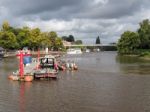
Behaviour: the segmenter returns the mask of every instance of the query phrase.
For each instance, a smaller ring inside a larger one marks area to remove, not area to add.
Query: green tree
[[[121,54],[130,54],[135,53],[140,44],[140,40],[138,34],[138,33],[128,31],[124,32],[121,36],[121,38],[120,38],[118,43],[117,44],[118,52]]]
[[[48,36],[52,43],[53,45],[55,42],[57,37],[57,33],[53,31],[52,31],[50,32],[49,32]]]
[[[96,42],[94,43],[99,44],[101,43],[100,40],[99,35],[96,39]]]
[[[8,22],[6,21],[4,21],[2,25],[2,31],[8,31],[10,28],[10,26]]]
[[[81,45],[79,44],[82,44],[82,40],[77,40],[76,39],[75,44]]]
[[[26,27],[21,28],[23,29],[16,29],[15,33],[16,31],[16,36],[18,44],[19,44],[19,48],[27,47],[28,46],[29,48],[30,38],[30,28]]]
[[[70,42],[74,42],[75,40],[73,35],[69,35],[67,41]]]
[[[34,28],[36,29],[32,29],[30,32],[30,33],[29,37],[30,35],[29,39],[30,43],[29,44],[30,48],[35,49],[37,50],[41,45],[41,32],[39,28]]]
[[[63,49],[63,46],[62,39],[58,37],[57,39],[56,37],[56,42],[54,48],[55,50],[59,50]]]
[[[72,35],[68,35],[70,36],[62,36],[62,40],[64,40],[70,42],[75,42],[74,36]]]
[[[41,32],[41,46],[42,48],[51,47],[51,41],[49,37],[48,38],[48,33],[47,32],[43,32],[42,34]]]
[[[5,32],[0,32],[0,44],[3,48],[8,49],[14,49],[18,48],[18,44],[16,38],[16,37],[12,32],[4,31]]]
[[[141,41],[140,48],[145,49],[150,49],[150,22],[147,18],[146,20],[143,20],[140,24],[140,28],[138,29],[138,33]]]
[[[62,36],[62,40],[63,40],[67,41],[68,37],[66,36]]]
[[[48,38],[50,39],[51,45],[51,49],[56,50],[54,49],[58,47],[56,45],[57,33],[53,31],[52,31],[48,33]]]

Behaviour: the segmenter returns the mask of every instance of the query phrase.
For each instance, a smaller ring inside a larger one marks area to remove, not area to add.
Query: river
[[[57,80],[25,82],[19,82],[11,81],[7,78],[10,73],[18,68],[18,62],[16,58],[8,58],[0,60],[0,112],[149,112],[150,110],[150,61],[140,59],[136,57],[118,56],[116,52],[99,52],[97,53],[87,53],[80,55],[73,55],[63,56],[63,60],[74,60],[78,66],[80,70],[71,72],[69,71],[59,72]]]

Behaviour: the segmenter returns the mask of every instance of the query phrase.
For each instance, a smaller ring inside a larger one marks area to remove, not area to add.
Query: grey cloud
[[[109,0],[108,3],[102,6],[97,5],[89,8],[88,6],[87,9],[84,11],[78,14],[78,17],[87,18],[103,18],[107,19],[114,18],[118,18],[131,15],[140,10],[141,10],[141,7],[143,3],[143,1],[139,0]]]
[[[134,30],[138,28],[138,23],[145,17],[150,17],[146,13],[144,17],[141,17],[145,12],[150,10],[150,1],[148,0],[1,0],[0,3],[0,17],[1,15],[0,21],[7,20],[14,26],[20,26],[25,24],[22,24],[26,22],[35,23],[39,25],[37,26],[42,26],[40,22],[44,22],[43,21],[47,22],[49,21],[56,20],[56,22],[65,21],[63,25],[74,23],[73,25],[68,25],[66,26],[70,28],[64,29],[66,28],[62,29],[57,30],[57,31],[60,35],[67,34],[72,34],[76,35],[76,37],[80,38],[84,38],[84,41],[86,37],[90,37],[87,39],[95,39],[97,35],[101,35],[101,38],[105,41],[113,41],[118,38],[123,31],[130,29]],[[47,29],[42,27],[41,27],[41,29]],[[75,18],[77,21],[73,21]],[[38,20],[38,23],[35,21]]]
[[[55,18],[63,18],[61,19],[70,18],[115,18],[120,17],[131,14],[141,9],[139,8],[143,3],[143,1],[139,0],[109,0],[108,3],[104,4],[97,4],[93,5],[93,1],[89,0],[46,0],[29,0],[31,1],[23,0],[7,0],[2,2],[2,4],[12,13],[16,16],[31,16],[38,15],[41,19],[43,16],[48,19]],[[144,0],[145,2],[144,3],[147,1],[145,0]]]
[[[10,11],[11,12],[15,14],[16,16],[19,15],[30,15],[34,14],[32,15],[39,14],[45,12],[53,12],[53,11],[55,12],[62,9],[64,7],[77,5],[81,2],[79,0],[75,1],[77,0],[60,0],[62,1],[58,0],[29,0],[31,1],[27,0],[29,1],[25,0],[7,0],[4,2],[3,0],[2,5],[3,5],[7,7]]]

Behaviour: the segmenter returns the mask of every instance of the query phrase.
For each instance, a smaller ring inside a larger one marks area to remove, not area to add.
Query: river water
[[[19,82],[11,81],[7,78],[10,73],[18,68],[18,62],[16,58],[4,59],[0,60],[0,112],[149,112],[150,110],[150,61],[140,59],[136,57],[127,57],[117,56],[117,52],[101,52],[97,53],[87,53],[80,55],[73,55],[63,56],[63,60],[74,60],[78,66],[80,70],[71,72],[71,71],[60,72],[58,75],[58,80],[41,81],[25,82]]]

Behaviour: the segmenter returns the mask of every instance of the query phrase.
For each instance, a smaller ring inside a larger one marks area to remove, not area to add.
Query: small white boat
[[[67,54],[82,54],[82,53],[81,49],[68,49],[67,52]]]
[[[86,49],[86,51],[84,52],[89,53],[90,51],[90,49]]]

